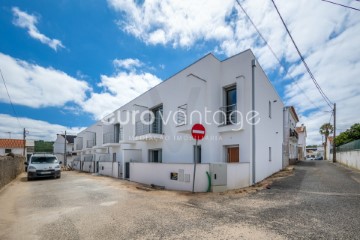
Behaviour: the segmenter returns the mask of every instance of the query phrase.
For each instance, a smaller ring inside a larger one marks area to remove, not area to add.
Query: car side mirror
[[[60,161],[59,164],[62,164],[62,161]]]

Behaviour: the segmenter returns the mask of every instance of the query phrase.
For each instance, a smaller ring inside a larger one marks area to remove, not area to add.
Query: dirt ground
[[[316,191],[324,195],[313,193],[301,186],[307,184],[306,175],[312,171],[310,177],[323,169],[341,171],[339,167],[330,165],[308,167],[310,166],[301,166],[278,173],[254,187],[222,193],[204,193],[198,194],[150,189],[146,186],[126,181],[71,171],[63,172],[62,178],[57,180],[47,179],[27,182],[24,174],[0,192],[0,239],[76,239],[227,239],[244,239],[333,238],[348,238],[358,233],[355,229],[360,220],[349,219],[359,215],[360,192],[358,183],[345,192],[323,190]],[[336,215],[329,218],[329,209],[322,209],[340,200],[347,204],[347,208],[338,208]],[[338,224],[335,228],[331,225],[334,216],[344,220],[347,224]],[[352,177],[359,177],[355,173]]]

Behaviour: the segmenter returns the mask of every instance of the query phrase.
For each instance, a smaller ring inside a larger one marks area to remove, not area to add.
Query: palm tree
[[[332,132],[333,134],[333,127],[330,123],[327,123],[323,124],[320,128],[320,134],[325,136],[324,151],[324,159],[327,159],[328,156],[326,156],[327,150],[327,141],[328,137]]]

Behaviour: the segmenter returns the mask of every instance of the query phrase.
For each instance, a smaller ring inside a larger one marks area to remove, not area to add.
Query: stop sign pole
[[[192,136],[196,141],[195,150],[194,166],[193,175],[193,182],[192,191],[194,194],[195,180],[196,170],[196,166],[198,159],[198,140],[202,140],[204,138],[205,134],[205,127],[201,124],[195,124],[192,128],[191,132]]]

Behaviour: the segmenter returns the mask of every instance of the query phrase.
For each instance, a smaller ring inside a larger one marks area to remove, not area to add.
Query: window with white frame
[[[149,152],[149,162],[158,163],[162,163],[162,149],[150,149]]]

